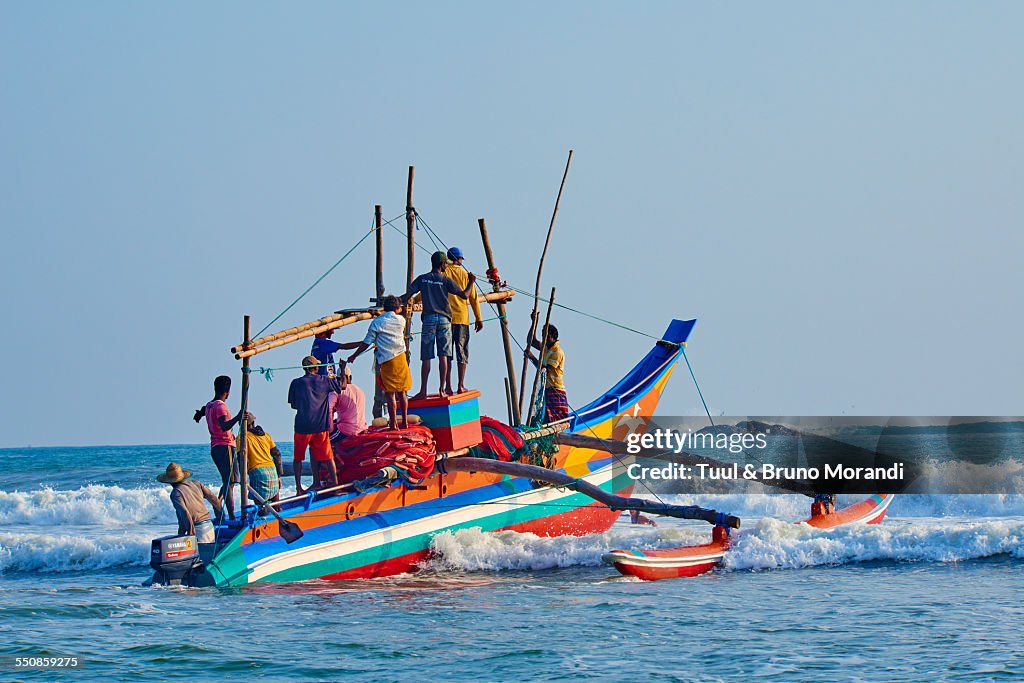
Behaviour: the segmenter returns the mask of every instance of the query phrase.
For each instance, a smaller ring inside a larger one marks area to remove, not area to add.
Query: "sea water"
[[[173,460],[194,471],[197,479],[212,484],[216,476],[206,445],[10,449],[0,451],[0,680],[111,680],[162,681],[172,676],[196,679],[480,681],[566,680],[743,681],[757,677],[780,681],[1024,681],[1024,494],[897,496],[883,525],[821,531],[791,523],[808,515],[808,498],[797,495],[670,497],[671,502],[701,504],[741,516],[745,522],[723,567],[701,577],[647,583],[624,577],[600,563],[601,554],[615,548],[654,548],[704,542],[711,536],[708,525],[660,519],[656,528],[629,525],[626,515],[607,533],[579,538],[545,538],[511,532],[489,534],[470,529],[434,537],[434,554],[416,574],[373,580],[258,585],[234,590],[145,587],[150,539],[176,531],[167,488],[152,479]],[[12,657],[78,656],[83,667],[59,672],[15,671]],[[993,463],[994,476],[1024,492],[1021,462]]]

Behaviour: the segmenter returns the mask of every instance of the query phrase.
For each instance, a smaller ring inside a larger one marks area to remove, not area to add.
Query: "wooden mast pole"
[[[551,315],[555,297],[555,288],[552,287],[544,325],[542,329],[541,343],[542,347],[538,355],[538,362],[531,392],[531,398],[529,406],[528,419],[528,424],[532,423],[536,402],[540,375],[543,370],[543,358]]]
[[[408,173],[406,211],[407,235],[407,264],[406,293],[415,278],[415,242],[414,238],[415,224],[415,212],[413,200],[414,166],[409,166]],[[405,316],[406,320],[405,330],[407,358],[411,361],[411,351],[409,341],[412,319],[412,306],[406,306]]]
[[[244,415],[248,410],[248,403],[250,364],[250,357],[242,359],[242,382],[240,411],[242,415],[241,425],[235,464],[238,468],[240,485],[240,516],[243,526],[247,520],[246,510],[248,498],[247,451],[247,423]],[[247,347],[250,343],[250,315],[244,315],[243,324],[243,346]],[[228,485],[231,486],[230,475]]]
[[[382,230],[383,226],[381,205],[375,205],[374,211],[375,215],[376,274],[374,306],[381,306],[385,290],[383,270],[383,245]],[[374,393],[372,409],[373,418],[382,417],[385,403],[384,393],[377,378],[379,374],[379,367],[375,359],[373,363],[374,377]]]
[[[528,353],[537,328],[537,316],[539,308],[539,294],[543,267],[551,236],[572,158],[573,151],[570,148],[565,169],[558,193],[538,268],[535,289],[534,302],[529,331],[524,352],[523,369],[521,380],[522,384],[520,390],[520,401],[524,397],[525,391],[526,376],[529,368],[529,362]],[[520,405],[519,410],[522,414],[522,406]]]
[[[518,425],[522,423],[516,386],[515,366],[513,356],[506,312],[505,302],[497,302],[496,307],[498,312],[504,350],[511,403],[511,417],[513,425]],[[484,218],[479,218],[478,223],[488,268],[493,272],[496,268]],[[497,292],[500,288],[500,282],[492,281],[493,290]]]

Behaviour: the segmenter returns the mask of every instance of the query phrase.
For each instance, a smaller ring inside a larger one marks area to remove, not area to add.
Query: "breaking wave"
[[[175,524],[175,516],[169,500],[167,488],[128,489],[117,486],[87,485],[75,490],[57,490],[46,488],[23,492],[10,492],[0,491],[0,525],[94,525],[114,527],[122,527],[128,524]]]
[[[144,566],[148,564],[151,538],[150,532],[112,534],[96,537],[86,537],[81,535],[51,534],[0,533],[0,574],[8,572],[60,572],[105,569],[117,567]]]
[[[1009,517],[994,519],[988,514],[986,518],[888,519],[881,525],[861,525],[825,530],[768,517],[747,521],[746,527],[734,533],[734,544],[723,565],[725,570],[789,569],[870,561],[911,562],[948,562],[972,560],[1003,555],[1024,560],[1024,519]],[[467,571],[540,570],[574,566],[600,566],[602,554],[616,548],[639,550],[705,543],[711,538],[707,525],[669,526],[673,522],[664,522],[658,528],[634,527],[619,523],[608,532],[581,537],[549,538],[511,531],[488,533],[473,528],[436,535],[432,544],[433,556],[425,568]],[[1005,513],[998,501],[963,500],[944,503],[909,500],[907,507],[918,512],[939,508],[970,509]],[[787,502],[790,497],[764,496],[761,506],[794,513],[783,517],[796,520],[806,516],[807,501]],[[985,498],[978,495],[952,498]]]

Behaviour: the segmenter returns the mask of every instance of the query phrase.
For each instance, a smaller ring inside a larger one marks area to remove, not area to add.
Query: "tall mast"
[[[248,404],[250,357],[245,357],[242,361],[242,382],[240,411],[242,416],[240,432],[236,457],[236,461],[240,474],[240,516],[243,526],[247,520],[248,483],[247,466],[247,424],[244,416],[248,409]],[[244,315],[243,322],[243,347],[248,347],[250,343],[250,315]],[[231,486],[229,474],[228,486]]]
[[[539,296],[543,266],[550,241],[559,206],[574,150],[569,150],[568,157],[549,226],[544,246],[538,267],[535,289],[533,309],[529,331],[524,352],[523,367],[520,392],[520,402],[524,396],[526,389],[526,378],[529,367],[528,353],[537,328],[537,316],[539,308]],[[521,414],[522,410],[521,403],[519,409]]]
[[[376,275],[374,306],[381,306],[385,290],[383,270],[382,205],[376,205],[374,210],[375,216]],[[373,418],[382,417],[385,403],[384,393],[379,382],[374,381],[374,393],[372,409]],[[379,375],[379,367],[375,358],[373,362],[374,375],[375,381]]]
[[[415,212],[413,199],[414,166],[409,166],[407,185],[406,217],[407,229],[407,274],[405,291],[407,292],[415,277],[415,242],[414,238],[415,222]],[[412,307],[407,305],[405,315],[406,321],[405,330],[407,358],[411,360],[411,351],[409,343],[412,317]]]
[[[512,425],[522,424],[521,414],[516,386],[515,370],[505,305],[503,301],[495,303],[498,312],[506,363],[507,379],[509,390]],[[495,293],[500,289],[500,280],[497,276],[497,272],[487,230],[485,219],[481,217],[478,222],[489,272],[495,274],[493,278],[488,276]]]

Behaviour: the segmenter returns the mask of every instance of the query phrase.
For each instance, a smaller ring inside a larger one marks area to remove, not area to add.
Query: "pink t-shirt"
[[[215,399],[206,404],[205,413],[207,424],[211,439],[211,446],[226,445],[231,446],[235,446],[235,437],[231,430],[225,431],[220,428],[220,420],[221,416],[226,421],[231,420],[231,415],[224,401]]]
[[[337,415],[334,424],[334,429],[346,435],[359,434],[367,429],[365,418],[365,397],[363,391],[354,384],[348,383],[341,394],[330,394],[337,399],[331,409],[332,413]]]

